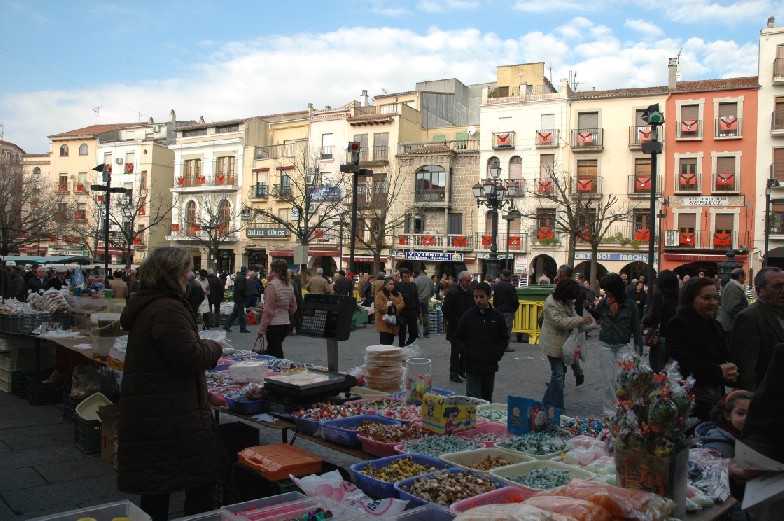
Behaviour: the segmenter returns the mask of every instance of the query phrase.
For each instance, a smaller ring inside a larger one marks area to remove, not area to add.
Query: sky
[[[773,15],[784,26],[784,3],[780,0],[729,1],[725,0],[300,0],[296,2],[275,0],[137,0],[129,2],[90,0],[0,0],[0,135],[30,153],[48,153],[51,135],[95,124],[168,119],[171,108],[180,120],[215,121],[304,110],[310,102],[318,109],[359,100],[363,89],[372,96],[414,90],[417,81],[457,78],[467,85],[495,81],[496,66],[544,61],[547,75],[557,87],[560,78],[575,77],[578,90],[666,85],[668,58],[678,56],[683,81],[756,75],[759,32]]]

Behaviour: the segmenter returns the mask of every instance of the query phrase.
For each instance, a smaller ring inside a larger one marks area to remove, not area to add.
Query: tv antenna
[[[96,107],[92,107],[92,109],[96,116],[100,116],[100,112],[101,106],[94,106]]]

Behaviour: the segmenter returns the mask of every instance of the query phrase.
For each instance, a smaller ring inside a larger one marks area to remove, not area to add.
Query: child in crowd
[[[734,390],[724,397],[714,408],[710,413],[711,421],[700,423],[695,430],[695,439],[705,447],[718,451],[724,459],[734,457],[735,440],[739,438],[745,422],[748,409],[753,393],[743,390]]]

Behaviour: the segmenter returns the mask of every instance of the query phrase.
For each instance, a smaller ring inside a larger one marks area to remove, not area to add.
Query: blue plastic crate
[[[357,428],[365,422],[370,423],[376,423],[386,425],[401,425],[400,421],[376,415],[359,415],[351,417],[329,420],[322,423],[322,435],[326,440],[349,447],[359,447],[361,443],[357,436],[358,434]]]
[[[298,416],[291,416],[294,422],[298,432],[311,435],[316,435],[320,432],[322,423],[321,421],[302,418]]]
[[[394,483],[386,482],[376,479],[361,473],[362,470],[368,467],[375,468],[382,468],[391,465],[393,462],[401,459],[410,458],[416,463],[441,469],[451,468],[449,464],[435,457],[418,454],[405,454],[403,455],[391,456],[369,461],[357,463],[350,466],[349,471],[355,484],[362,490],[369,495],[377,499],[388,498],[397,498],[398,494]]]
[[[455,514],[441,507],[431,504],[426,504],[428,505],[418,507],[414,509],[406,511],[400,515],[393,518],[394,520],[409,521],[450,521],[456,517]]]
[[[250,415],[260,413],[263,409],[263,400],[240,400],[232,399],[226,396],[226,402],[229,409],[240,414]]]
[[[440,505],[429,502],[417,496],[415,496],[405,491],[402,487],[410,485],[414,480],[423,478],[424,477],[430,477],[436,475],[433,473],[420,476],[399,481],[394,484],[394,487],[397,492],[400,499],[405,500],[409,500],[409,505],[410,507],[433,504],[437,506],[445,507],[449,508],[449,505]],[[487,479],[497,485],[497,489],[506,487],[507,485],[501,481],[478,472],[461,469],[450,468],[447,471],[451,473],[455,473],[462,472],[476,475],[485,479]]]

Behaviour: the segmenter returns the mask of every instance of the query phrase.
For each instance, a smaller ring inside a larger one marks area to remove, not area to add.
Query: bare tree
[[[601,242],[606,238],[613,224],[630,220],[631,211],[628,205],[620,206],[618,197],[612,194],[607,195],[601,195],[588,201],[585,211],[578,218],[577,239],[590,243],[591,249],[590,276],[589,280],[596,282],[598,267],[598,249]]]
[[[370,251],[374,259],[372,273],[380,272],[382,266],[381,255],[383,249],[393,243],[396,229],[404,225],[407,208],[399,209],[402,193],[404,188],[405,176],[398,164],[391,163],[384,172],[376,173],[369,179],[361,178],[358,193],[358,217],[359,223],[355,240]]]
[[[62,232],[64,219],[57,220],[58,200],[51,182],[42,175],[24,171],[21,162],[4,157],[0,161],[0,254],[7,255],[12,252],[18,252],[20,246],[46,241]]]
[[[183,224],[190,244],[195,244],[208,250],[208,259],[212,261],[217,260],[221,246],[225,243],[237,240],[243,228],[242,210],[233,208],[227,196],[220,193],[212,192],[200,196],[198,211],[189,212],[186,206],[183,217]],[[181,206],[177,201],[174,206]]]

